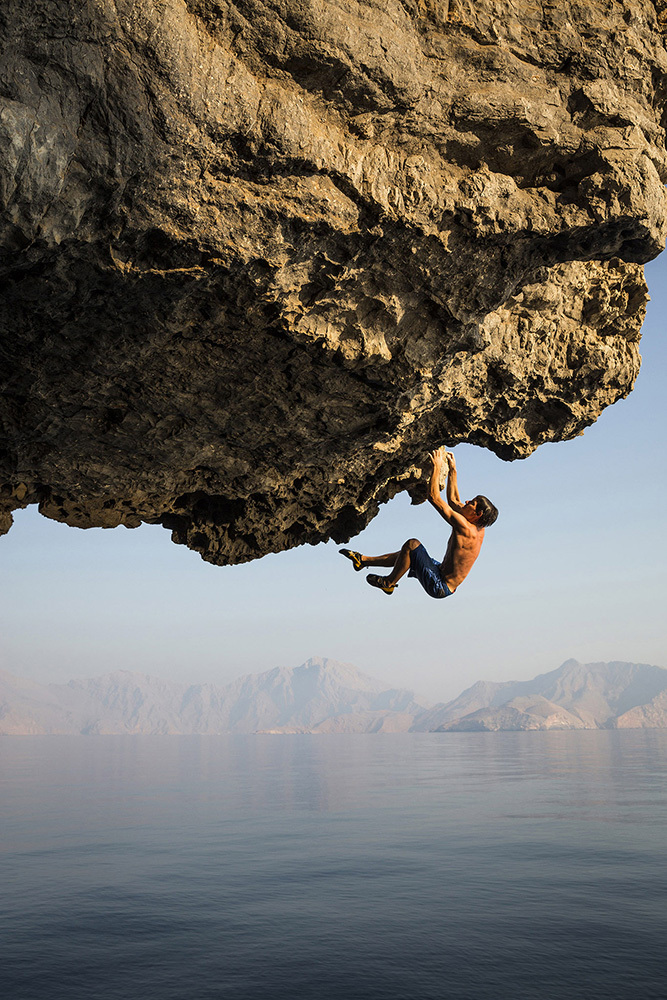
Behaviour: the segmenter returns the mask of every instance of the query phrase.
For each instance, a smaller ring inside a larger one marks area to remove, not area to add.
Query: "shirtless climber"
[[[392,594],[400,578],[407,572],[409,576],[416,577],[429,596],[439,599],[451,596],[468,575],[481,549],[486,527],[494,523],[498,514],[496,507],[484,496],[479,495],[463,504],[458,493],[456,463],[453,455],[441,448],[428,454],[432,465],[428,500],[452,528],[443,562],[439,563],[432,559],[418,539],[412,538],[406,541],[400,551],[378,556],[365,556],[349,549],[340,549],[341,553],[352,561],[355,570],[359,571],[365,566],[394,567],[387,576],[368,574],[367,582],[388,595]],[[441,470],[445,461],[448,467],[446,503],[440,493]]]

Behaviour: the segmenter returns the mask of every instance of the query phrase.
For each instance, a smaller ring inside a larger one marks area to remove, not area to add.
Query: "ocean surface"
[[[363,1000],[539,1000],[666,1000],[667,990],[667,732],[655,731],[251,737],[11,737],[0,740],[1,849],[0,974],[3,996],[10,1000],[270,1000],[281,998]]]

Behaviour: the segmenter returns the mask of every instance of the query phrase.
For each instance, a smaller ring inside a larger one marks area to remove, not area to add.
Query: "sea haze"
[[[363,673],[351,664],[315,657],[295,668],[277,667],[266,672],[242,676],[227,686],[169,683],[159,678],[120,670],[107,675],[61,684],[40,685],[0,670],[0,735],[216,735],[228,733],[318,734],[450,731],[546,730],[612,728],[667,728],[667,670],[656,666],[618,662],[581,664],[574,659],[529,681],[474,684],[453,701],[430,706],[410,689],[387,689],[385,683]]]
[[[3,904],[0,925],[4,993],[13,1000],[184,1000],[276,1000],[283,997],[359,1000],[521,1000],[592,999],[664,1000],[664,943],[667,938],[665,842],[667,733],[659,730],[310,736],[134,737],[19,737],[1,740],[3,813],[2,866]]]

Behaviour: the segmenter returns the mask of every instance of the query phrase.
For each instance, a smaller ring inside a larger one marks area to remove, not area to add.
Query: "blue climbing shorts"
[[[424,546],[420,544],[416,549],[410,551],[410,562],[409,577],[416,577],[429,596],[439,599],[451,596],[451,592],[440,575],[441,564],[431,558]]]

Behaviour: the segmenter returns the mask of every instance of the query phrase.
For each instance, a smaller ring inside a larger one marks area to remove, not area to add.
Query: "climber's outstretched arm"
[[[450,452],[445,452],[445,460],[448,466],[448,471],[447,486],[446,490],[448,503],[455,509],[462,506],[458,488],[456,462],[454,455]]]
[[[432,464],[428,499],[431,504],[450,525],[457,530],[467,530],[469,526],[468,522],[461,512],[463,507],[460,502],[449,501],[449,480],[447,489],[448,503],[443,498],[440,491],[440,479],[441,471],[444,460],[443,449],[438,449],[428,454]]]

